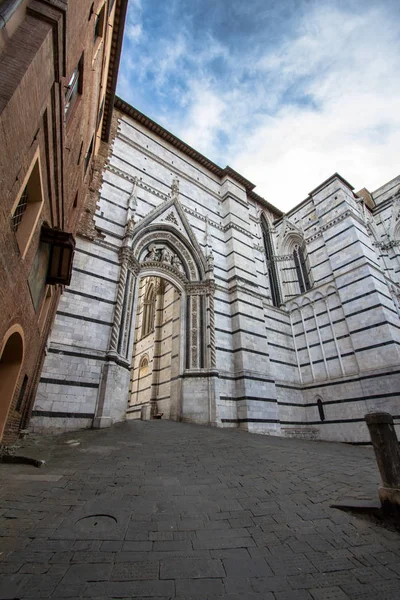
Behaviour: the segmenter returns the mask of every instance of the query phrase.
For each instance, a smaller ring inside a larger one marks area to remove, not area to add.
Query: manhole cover
[[[85,532],[100,530],[109,530],[114,528],[117,524],[117,520],[114,516],[105,514],[94,514],[96,515],[85,516],[78,520],[76,524],[81,531],[87,531]]]

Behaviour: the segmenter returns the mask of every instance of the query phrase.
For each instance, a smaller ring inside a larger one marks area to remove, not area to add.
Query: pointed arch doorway
[[[208,424],[216,424],[216,390],[217,380],[214,319],[214,294],[215,286],[212,269],[195,238],[187,235],[188,225],[182,226],[167,219],[161,223],[141,221],[135,228],[132,219],[127,225],[123,245],[120,251],[121,266],[106,364],[103,369],[93,427],[104,427],[124,418],[149,418],[156,412],[163,412],[163,418]],[[179,205],[174,205],[177,211],[176,221],[185,219]],[[150,337],[153,329],[161,335],[149,339],[152,343],[145,347],[146,338]],[[156,330],[156,319],[162,316],[162,320]],[[164,208],[171,209],[171,202]],[[167,336],[171,347],[167,345]],[[158,364],[154,364],[154,355]]]
[[[182,291],[172,281],[160,276],[144,275],[139,279],[134,335],[129,401],[127,414],[128,418],[151,418],[158,416],[179,420],[182,414],[180,378],[184,370],[185,356],[185,310]]]

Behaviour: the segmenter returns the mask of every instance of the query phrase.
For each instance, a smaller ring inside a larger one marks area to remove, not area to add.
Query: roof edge
[[[109,65],[107,77],[105,98],[104,105],[104,114],[101,133],[101,137],[102,141],[108,142],[110,134],[113,110],[116,92],[117,80],[121,55],[128,0],[117,0],[115,8],[114,25],[112,35],[110,55]]]
[[[255,185],[228,165],[224,169],[209,159],[166,129],[155,121],[128,103],[118,96],[115,95],[114,106],[156,134],[204,167],[221,179],[226,176],[231,178],[243,186],[246,190],[249,197],[263,204],[278,215],[284,214],[280,210],[275,207],[266,200],[254,192]]]
[[[335,173],[324,181],[309,193],[309,197],[315,194],[325,187],[335,179],[341,180],[352,192],[354,189],[354,187],[338,173],[336,171]]]

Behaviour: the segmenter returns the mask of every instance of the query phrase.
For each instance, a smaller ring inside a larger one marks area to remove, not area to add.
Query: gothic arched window
[[[145,337],[151,333],[154,329],[155,309],[155,300],[156,298],[155,287],[152,282],[148,287],[145,294],[143,305],[142,332],[141,338]]]
[[[293,256],[297,277],[300,289],[300,294],[311,288],[310,278],[307,266],[304,255],[303,249],[298,245],[296,245],[293,250]]]
[[[268,225],[263,219],[262,223],[262,227],[263,235],[267,266],[269,282],[271,292],[272,302],[274,306],[279,306],[281,303],[281,296],[279,287],[276,263],[275,264],[271,234]]]

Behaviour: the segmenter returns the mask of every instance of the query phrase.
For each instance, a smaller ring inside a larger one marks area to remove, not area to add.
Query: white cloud
[[[298,203],[315,187],[337,170],[358,189],[365,186],[372,190],[398,174],[398,149],[400,145],[400,113],[398,109],[400,60],[398,19],[394,19],[385,3],[368,8],[360,2],[356,11],[326,3],[307,3],[299,13],[297,30],[284,31],[284,21],[273,26],[282,28],[281,42],[270,48],[267,30],[264,38],[248,35],[248,43],[233,44],[204,30],[197,42],[184,18],[177,29],[174,25],[177,17],[171,7],[171,25],[160,35],[150,34],[141,28],[143,10],[139,0],[135,0],[126,31],[139,43],[140,51],[125,56],[119,82],[120,93],[130,101],[132,96],[143,101],[141,108],[146,113],[151,102],[151,116],[198,150],[223,166],[227,163],[258,185],[256,191],[284,210]]]
[[[142,27],[141,23],[127,23],[127,25],[125,29],[125,34],[129,40],[135,43],[137,43],[141,37],[143,33]]]
[[[314,104],[302,106],[294,103],[281,106],[273,116],[263,116],[256,130],[243,131],[244,139],[236,142],[236,149],[232,153],[234,166],[257,184],[257,191],[285,211],[303,199],[309,191],[337,170],[358,189],[365,186],[373,190],[399,173],[398,150],[400,143],[400,113],[397,109],[400,87],[397,75],[400,69],[400,55],[398,51],[398,28],[388,18],[384,10],[376,8],[363,14],[354,15],[319,6],[313,13],[306,15],[305,22],[300,25],[298,36],[272,54],[260,59],[260,67],[273,82],[278,79],[277,87],[282,91],[300,77],[309,78],[303,89]]]

